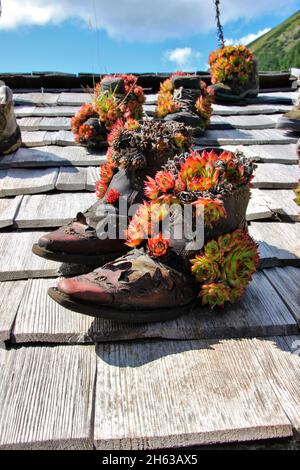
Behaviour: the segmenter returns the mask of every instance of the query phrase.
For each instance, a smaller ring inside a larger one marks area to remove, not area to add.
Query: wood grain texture
[[[269,281],[276,290],[290,310],[292,314],[300,327],[300,269],[295,267],[287,267],[283,268],[266,269],[264,272]]]
[[[69,106],[79,105],[80,106],[84,103],[91,103],[92,101],[92,94],[88,92],[82,93],[71,93],[65,92],[59,94],[57,102],[58,105]]]
[[[269,199],[272,203],[272,204],[278,208],[277,211],[280,214],[287,215],[291,220],[298,221],[300,220],[300,210],[299,206],[295,203],[294,198],[295,200],[295,194],[293,190],[282,190],[278,189],[274,190],[268,190],[260,190],[263,192],[263,196]]]
[[[42,167],[75,166],[81,166],[98,165],[106,162],[106,150],[100,150],[96,152],[90,152],[85,148],[80,146],[64,147],[51,145],[51,146],[38,147],[34,148],[20,148],[15,154],[4,157],[0,159],[0,167],[5,168],[9,167],[16,168]]]
[[[264,341],[254,340],[251,346],[264,372],[265,376],[272,387],[282,408],[289,419],[293,427],[294,437],[300,441],[300,393],[299,389],[300,375],[300,335],[296,336],[289,336],[272,338],[273,341]]]
[[[284,189],[297,188],[298,179],[300,178],[300,170],[298,165],[286,165],[274,163],[264,163],[262,164],[258,163],[255,171],[254,178],[252,182],[255,188]]]
[[[16,215],[20,206],[23,196],[17,196],[13,198],[6,198],[0,199],[0,228],[8,227],[9,226],[13,225],[15,218]]]
[[[290,105],[281,104],[277,104],[250,104],[245,106],[223,105],[217,104],[213,104],[213,114],[225,116],[230,115],[249,115],[253,114],[255,115],[280,113],[285,113],[291,109]]]
[[[37,242],[40,236],[41,236],[46,232],[18,232],[4,233],[0,233],[0,256],[1,260],[0,273],[0,281],[19,279],[26,279],[32,277],[45,277],[56,276],[59,272],[60,263],[58,263],[35,256],[31,251],[32,244]]]
[[[275,128],[276,124],[269,116],[261,115],[248,115],[228,116],[224,116],[212,115],[209,129],[226,129],[230,128],[235,129],[251,129],[249,130],[258,129],[270,129]]]
[[[263,222],[251,222],[249,230],[250,235],[259,243],[259,249],[261,260],[261,264],[263,267],[284,266],[289,265],[300,266],[300,223]]]
[[[94,341],[106,341],[129,340],[151,338],[178,339],[197,339],[230,338],[277,335],[284,334],[294,334],[299,331],[295,320],[290,311],[262,272],[256,272],[242,300],[234,305],[229,305],[222,309],[212,309],[195,305],[191,314],[183,316],[174,321],[140,325],[134,324],[119,324],[101,319],[96,319],[91,328],[91,336]]]
[[[41,117],[24,117],[22,118],[17,120],[19,126],[22,132],[23,131],[36,131],[41,130],[40,125],[40,123],[42,119]]]
[[[57,102],[58,98],[58,94],[54,93],[14,93],[14,97],[13,98],[16,105],[32,104],[39,105],[55,105]]]
[[[46,194],[30,196],[25,196],[19,210],[17,217],[15,218],[15,222],[19,228],[31,228],[58,227],[68,223],[75,217],[78,212],[83,212],[89,208],[96,200],[96,196],[92,193],[59,193],[46,195]]]
[[[196,143],[199,145],[231,145],[229,144],[242,145],[267,144],[284,144],[295,143],[297,142],[297,138],[275,129],[265,130],[251,130],[233,129],[231,130],[207,130],[204,136],[196,139]]]
[[[24,105],[22,106],[14,106],[16,117],[71,117],[79,111],[80,107],[78,106],[57,106],[41,107]]]
[[[88,333],[91,324],[94,319],[88,316],[73,312],[62,307],[51,299],[47,294],[48,288],[57,285],[57,279],[32,279],[27,281],[26,287],[18,311],[13,330],[11,340],[17,343],[39,342],[58,343],[86,343],[92,341]]]
[[[58,168],[46,168],[44,169],[18,169],[0,170],[0,196],[3,197],[24,194],[32,194],[50,191],[54,189],[58,173]]]
[[[10,339],[10,334],[17,312],[18,308],[23,297],[27,281],[12,281],[10,282],[1,282],[0,285],[0,341],[5,341]]]
[[[39,130],[54,131],[65,130],[69,130],[71,129],[70,118],[66,117],[42,117],[44,118],[40,118],[40,121],[38,125]]]
[[[257,154],[259,161],[266,163],[273,163],[294,164],[298,163],[296,152],[296,144],[287,144],[283,145],[273,144],[267,145],[255,145],[251,146],[249,150]]]
[[[268,218],[272,218],[275,212],[274,208],[276,203],[270,199],[262,190],[253,188],[251,190],[251,197],[247,208],[246,215],[247,221],[249,221]]]
[[[27,449],[31,450],[40,449],[92,449],[92,406],[94,387],[96,359],[93,346],[79,346],[36,347],[30,347],[1,352],[2,368],[0,394],[0,449]]]
[[[97,449],[141,449],[190,446],[218,442],[228,442],[280,437],[291,435],[291,425],[280,405],[251,346],[251,340],[243,339],[217,342],[203,341],[164,341],[99,344],[97,348],[97,374],[94,439]]]
[[[52,141],[52,136],[48,134],[48,136],[46,131],[34,131],[30,132],[26,131],[22,131],[22,145],[25,147],[36,147],[40,146],[51,145]]]
[[[87,169],[87,173],[86,190],[89,191],[95,191],[95,183],[99,178],[99,167],[90,167]]]
[[[60,191],[78,191],[85,190],[86,188],[87,173],[86,168],[82,167],[62,167],[60,169],[56,183],[56,189]]]

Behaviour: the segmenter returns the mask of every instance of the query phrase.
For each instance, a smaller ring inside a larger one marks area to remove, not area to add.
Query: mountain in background
[[[249,44],[248,46],[255,55],[258,61],[259,71],[273,71],[286,70],[292,67],[300,68],[300,10],[283,22],[265,34]]]

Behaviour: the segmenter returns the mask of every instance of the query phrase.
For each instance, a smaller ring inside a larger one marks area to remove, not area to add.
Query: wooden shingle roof
[[[105,162],[105,151],[91,152],[75,145],[70,129],[70,118],[90,95],[82,92],[58,92],[53,93],[29,92],[15,93],[15,109],[23,136],[23,147],[13,154],[0,158],[0,361],[1,368],[0,401],[0,448],[111,449],[174,447],[264,439],[297,437],[300,431],[300,331],[300,225],[293,192],[300,175],[295,149],[298,136],[275,128],[278,117],[291,108],[296,91],[263,93],[245,106],[215,105],[210,129],[196,141],[196,148],[221,145],[230,149],[237,147],[258,164],[247,214],[250,232],[260,245],[261,265],[243,299],[237,304],[218,311],[202,308],[171,322],[138,325],[120,324],[67,311],[47,297],[47,288],[56,284],[58,276],[80,273],[85,267],[64,265],[37,257],[31,253],[31,246],[44,233],[71,220],[78,211],[87,209],[96,199],[93,189],[99,165]],[[151,118],[155,107],[156,94],[147,94],[145,113]]]

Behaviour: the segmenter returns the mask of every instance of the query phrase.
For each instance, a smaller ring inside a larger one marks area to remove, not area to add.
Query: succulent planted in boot
[[[124,168],[132,167],[159,166],[165,163],[168,158],[172,157],[176,154],[191,148],[193,141],[190,129],[180,123],[170,122],[166,123],[158,121],[146,121],[138,128],[132,130],[125,127],[120,126],[110,138],[112,155],[112,160],[118,166]]]
[[[234,302],[238,300],[251,280],[252,274],[256,271],[259,261],[257,246],[248,233],[238,228],[234,232],[220,236],[217,240],[211,240],[206,244],[200,254],[191,260],[191,270],[196,279],[200,284],[200,295],[203,304],[209,304],[212,308],[216,305],[224,305],[225,301]]]
[[[168,119],[186,123],[199,130],[202,133],[209,124],[212,111],[212,106],[214,95],[213,89],[207,86],[205,82],[195,75],[188,75],[183,72],[175,72],[171,77],[162,82],[160,88],[157,101],[156,117],[160,119]]]
[[[229,45],[212,52],[209,56],[209,62],[212,81],[217,98],[224,99],[235,99],[243,98],[247,96],[256,96],[258,91],[258,83],[257,66],[252,53],[246,46],[242,45],[233,46]]]
[[[93,103],[85,103],[80,110],[71,120],[71,128],[75,138],[75,142],[92,147],[98,147],[106,143],[107,136],[117,121],[120,121],[123,125],[127,124],[128,128],[134,129],[137,124],[137,120],[142,118],[143,109],[143,105],[145,98],[142,87],[137,86],[137,77],[132,75],[116,74],[116,75],[104,77],[94,88]]]

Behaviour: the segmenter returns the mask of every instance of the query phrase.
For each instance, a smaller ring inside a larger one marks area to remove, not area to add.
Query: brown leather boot
[[[196,286],[187,276],[151,257],[143,249],[134,250],[110,263],[86,275],[60,281],[57,288],[50,288],[48,292],[51,298],[66,308],[88,315],[97,316],[111,320],[136,323],[171,320],[189,311],[196,295]]]
[[[135,204],[141,203],[144,197],[143,188],[146,175],[154,175],[169,158],[173,158],[176,154],[190,149],[192,145],[192,131],[181,123],[153,121],[146,121],[138,130],[134,131],[119,129],[113,139],[110,154],[110,165],[106,173],[111,173],[111,179],[108,183],[107,178],[98,184],[99,191],[104,192],[100,195],[100,201],[95,203],[87,212],[78,214],[72,222],[40,238],[37,244],[33,245],[32,251],[37,255],[45,258],[61,262],[85,264],[96,266],[114,258],[129,250],[124,243],[123,232],[128,223],[128,218],[124,222],[124,217],[119,210],[119,202],[122,197],[127,209],[133,208]],[[120,234],[116,228],[116,237],[103,239],[108,223],[112,222],[113,216],[108,217],[109,213],[115,214],[115,225],[121,218],[123,230]]]

